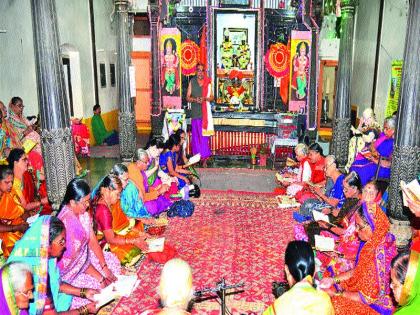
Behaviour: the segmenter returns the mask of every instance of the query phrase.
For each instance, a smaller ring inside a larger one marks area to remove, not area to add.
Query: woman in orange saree
[[[321,280],[320,287],[330,294],[336,315],[345,314],[359,315],[374,314],[390,315],[393,311],[393,305],[390,295],[390,264],[392,259],[396,254],[396,249],[393,236],[388,233],[390,224],[387,217],[377,204],[371,202],[365,207],[360,208],[355,218],[356,224],[356,231],[363,244],[356,260],[356,266],[353,270],[340,274],[333,278],[328,277]]]
[[[17,197],[12,189],[13,177],[13,171],[8,166],[0,165],[0,238],[2,241],[2,248],[5,259],[9,256],[16,242],[21,238],[23,234],[29,226],[25,221],[23,216],[25,212],[16,199]]]

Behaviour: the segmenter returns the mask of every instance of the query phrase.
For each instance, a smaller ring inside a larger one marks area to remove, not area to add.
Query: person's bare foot
[[[207,163],[207,159],[203,160],[202,164],[203,168],[207,168],[208,167]]]

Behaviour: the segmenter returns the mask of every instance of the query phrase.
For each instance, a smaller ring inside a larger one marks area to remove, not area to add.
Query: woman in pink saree
[[[64,199],[60,207],[58,218],[62,220],[66,228],[66,238],[67,236],[66,249],[58,264],[62,281],[78,287],[86,287],[96,289],[104,288],[111,283],[116,280],[115,275],[120,274],[121,268],[118,258],[113,254],[109,252],[103,252],[93,231],[92,220],[89,213],[85,210],[89,207],[90,201],[90,188],[86,181],[75,178],[68,185]],[[80,298],[74,298],[72,304],[72,308],[76,308],[88,303],[88,300]]]

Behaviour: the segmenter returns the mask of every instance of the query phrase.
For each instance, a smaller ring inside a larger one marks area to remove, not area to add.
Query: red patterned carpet
[[[228,297],[228,307],[235,314],[259,314],[274,300],[271,291],[271,281],[283,279],[283,268],[284,252],[288,241],[292,239],[292,221],[290,209],[278,209],[274,196],[270,194],[224,191],[204,191],[200,199],[194,201],[196,205],[195,211],[192,217],[185,219],[179,218],[171,219],[167,230],[164,235],[169,243],[176,247],[179,257],[187,261],[193,269],[193,280],[196,289],[207,287],[214,287],[217,281],[225,277],[227,284],[232,284],[245,281],[245,292]],[[156,290],[162,266],[156,263],[146,260],[141,264],[138,274],[142,282],[131,297],[121,299],[111,314],[138,314],[146,309],[156,307],[158,298]],[[220,314],[219,304],[214,299],[194,304],[193,314]]]

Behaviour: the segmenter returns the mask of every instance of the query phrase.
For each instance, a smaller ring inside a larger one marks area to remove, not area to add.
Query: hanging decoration
[[[286,45],[282,43],[276,43],[271,45],[269,50],[265,53],[265,63],[267,71],[275,78],[280,78],[284,76],[289,74],[289,62],[290,55]]]
[[[182,74],[187,76],[194,75],[195,75],[196,71],[196,66],[200,59],[200,50],[199,46],[193,41],[188,39],[182,43],[181,48],[181,64]]]
[[[299,31],[293,30],[291,33],[291,41],[290,76],[289,103],[289,111],[295,111],[303,113],[306,113],[309,96],[310,67],[311,53],[310,49],[312,36],[311,31]]]
[[[161,81],[162,103],[164,108],[181,108],[181,97],[182,93],[181,88],[181,71],[180,67],[181,41],[181,32],[176,28],[162,28],[160,35],[161,70]]]
[[[290,56],[289,49],[286,44],[280,43],[276,43],[271,45],[269,50],[265,53],[265,63],[267,71],[278,81],[280,96],[282,100],[283,104],[287,104],[288,99],[289,77],[289,73]]]

